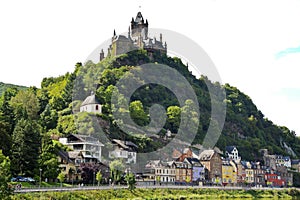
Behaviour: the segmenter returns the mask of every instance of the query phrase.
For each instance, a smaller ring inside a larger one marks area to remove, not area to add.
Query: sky
[[[300,28],[299,24],[300,14],[300,0],[266,0],[262,1],[254,0],[222,0],[184,1],[180,0],[166,1],[150,0],[152,1],[132,0],[125,1],[119,0],[110,1],[88,0],[90,1],[68,0],[61,1],[55,0],[49,1],[27,0],[0,1],[0,57],[1,69],[0,82],[39,87],[43,77],[54,77],[73,71],[76,62],[84,62],[91,52],[100,44],[111,37],[115,28],[117,33],[126,32],[132,17],[139,11],[148,19],[150,28],[162,28],[178,32],[191,39],[201,46],[213,61],[221,77],[222,81],[236,87],[248,95],[267,118],[279,125],[286,126],[300,135],[300,125],[298,115],[300,111],[300,80],[299,76],[300,54]]]

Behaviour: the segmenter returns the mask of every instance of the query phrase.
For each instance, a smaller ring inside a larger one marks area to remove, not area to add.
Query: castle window
[[[96,106],[96,110],[98,110],[99,109],[97,104]]]

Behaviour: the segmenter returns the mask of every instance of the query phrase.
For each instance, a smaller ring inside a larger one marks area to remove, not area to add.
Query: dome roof
[[[90,96],[89,96],[82,102],[81,106],[89,105],[92,104],[100,104],[100,103],[93,92],[92,92]]]

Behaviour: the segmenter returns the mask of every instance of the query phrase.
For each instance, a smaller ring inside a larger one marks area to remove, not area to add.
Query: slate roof
[[[213,150],[205,150],[201,152],[199,156],[199,160],[203,160],[202,161],[206,160],[210,160],[214,154],[216,152]]]
[[[234,146],[226,146],[225,150],[227,151],[225,152],[231,153],[232,152],[234,148],[237,148]]]
[[[94,104],[100,104],[100,103],[93,92],[91,92],[91,95],[86,98],[82,103],[81,106],[89,105]]]

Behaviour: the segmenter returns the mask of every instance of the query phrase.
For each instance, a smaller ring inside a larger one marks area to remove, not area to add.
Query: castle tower
[[[131,37],[136,39],[140,36],[142,36],[143,41],[144,40],[148,39],[148,21],[144,22],[143,16],[142,16],[141,12],[138,12],[136,17],[135,20],[132,17],[131,24]]]
[[[104,58],[104,53],[103,49],[101,49],[100,56],[100,60],[101,62]]]

